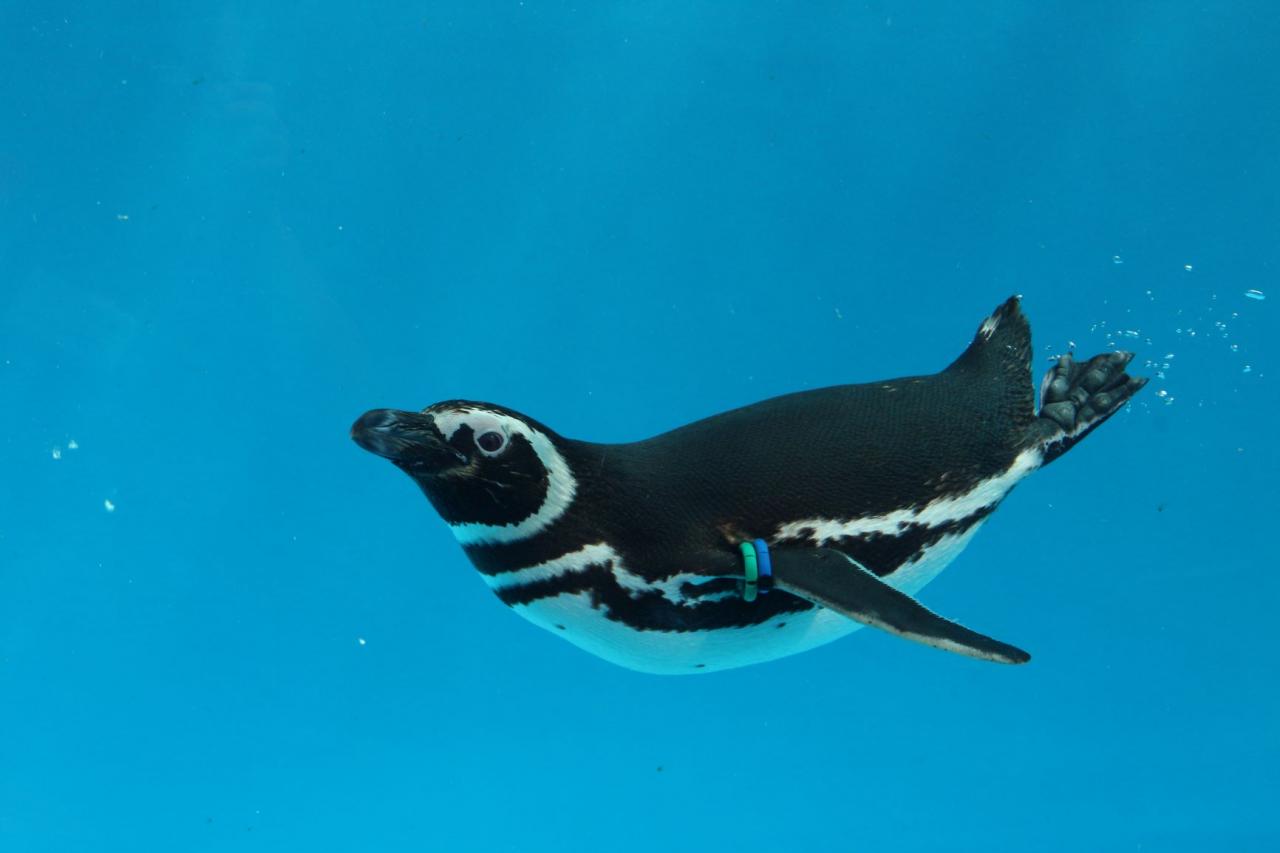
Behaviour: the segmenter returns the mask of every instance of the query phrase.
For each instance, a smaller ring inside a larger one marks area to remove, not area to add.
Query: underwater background
[[[0,851],[1274,850],[1280,847],[1280,652],[1276,644],[1277,304],[1280,299],[1280,8],[1274,3],[539,3],[5,3],[0,15]],[[1154,378],[1133,404],[1059,462],[1021,484],[958,560],[920,595],[929,607],[1033,653],[1027,667],[991,666],[867,631],[797,657],[715,675],[659,678],[616,668],[527,623],[496,601],[411,481],[349,441],[349,424],[366,409],[461,397],[504,403],[574,438],[625,442],[786,391],[935,371],[957,356],[991,308],[1018,292],[1034,327],[1037,377],[1059,351],[1137,350],[1132,372]]]

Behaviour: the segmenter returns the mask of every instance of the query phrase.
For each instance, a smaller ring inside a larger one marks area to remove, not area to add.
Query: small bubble
[[[103,505],[105,510],[109,513],[115,512],[116,506],[112,500],[108,499],[104,499]]]
[[[1156,393],[1157,396],[1163,398],[1168,396],[1168,392],[1164,389],[1159,389]]]
[[[1250,289],[1245,291],[1244,295],[1248,298],[1258,301],[1263,301],[1266,297],[1262,291],[1255,289]]]
[[[1119,265],[1124,263],[1122,257],[1118,255],[1113,255],[1112,260],[1113,264]]]
[[[79,449],[78,441],[72,439],[67,442],[67,449],[71,450],[75,450]]]
[[[1193,269],[1193,265],[1189,264],[1185,264],[1184,266],[1184,270],[1188,272],[1192,271]]]
[[[1238,352],[1239,350],[1239,345],[1235,343],[1234,343],[1230,345],[1230,350],[1233,352]]]
[[[51,456],[54,461],[62,459],[62,449],[59,447],[54,447],[51,451]]]
[[[1247,364],[1243,368],[1242,373],[1251,373],[1252,369],[1251,365]]]
[[[366,639],[362,637],[361,637],[357,639],[357,641],[360,646],[365,646],[366,644]]]

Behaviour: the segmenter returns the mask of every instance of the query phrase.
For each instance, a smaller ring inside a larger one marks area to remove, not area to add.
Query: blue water
[[[1280,11],[1274,3],[523,3],[14,3],[0,17],[0,851],[1276,850],[1280,845],[1280,696],[1275,546],[1280,194]],[[1016,291],[1033,321],[1038,374],[1055,352],[1136,348],[1135,372],[1156,377],[1136,402],[1059,462],[1024,483],[922,599],[937,610],[1034,653],[1027,667],[1001,667],[936,652],[869,630],[799,657],[707,677],[659,678],[615,668],[524,622],[493,599],[411,481],[350,443],[347,427],[363,410],[461,397],[504,403],[581,439],[627,441],[784,391],[934,371],[957,355],[987,312]]]

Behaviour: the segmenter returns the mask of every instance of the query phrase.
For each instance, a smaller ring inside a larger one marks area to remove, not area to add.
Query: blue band
[[[756,550],[758,570],[758,574],[763,590],[767,592],[772,576],[771,558],[767,543],[762,539],[756,539],[753,543]]]
[[[743,601],[751,602],[755,600],[759,591],[767,593],[772,584],[772,570],[771,559],[767,544],[763,539],[757,539],[750,542],[743,541],[738,544],[743,560],[744,581],[742,588]]]

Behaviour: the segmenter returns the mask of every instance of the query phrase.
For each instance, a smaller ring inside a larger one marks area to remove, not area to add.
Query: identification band
[[[752,602],[762,590],[766,593],[772,581],[772,565],[767,543],[762,538],[739,543],[743,560],[744,578],[742,593],[743,601]]]

